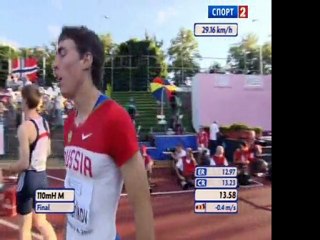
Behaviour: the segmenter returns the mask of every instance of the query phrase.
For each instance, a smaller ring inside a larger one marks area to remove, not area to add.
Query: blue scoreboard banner
[[[248,18],[248,6],[244,5],[239,6],[229,5],[220,5],[216,6],[208,6],[208,18]]]

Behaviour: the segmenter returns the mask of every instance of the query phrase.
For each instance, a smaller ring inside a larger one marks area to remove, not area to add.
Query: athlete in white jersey
[[[65,130],[64,134],[65,146],[64,154],[67,172],[65,182],[65,187],[75,188],[75,212],[67,216],[67,227],[66,240],[113,240],[117,238],[117,234],[115,221],[117,208],[123,183],[124,181],[129,199],[133,206],[136,225],[136,239],[143,240],[154,240],[153,216],[147,178],[142,158],[138,147],[135,130],[128,113],[115,102],[102,95],[98,90],[102,77],[104,58],[103,44],[95,33],[85,27],[64,27],[59,37],[57,53],[54,64],[54,72],[59,82],[62,95],[66,98],[75,101],[75,111],[71,113],[65,123]]]
[[[37,189],[47,188],[48,186],[46,171],[47,158],[50,153],[50,143],[48,123],[37,113],[36,109],[40,102],[41,95],[36,85],[27,85],[22,90],[22,106],[25,116],[26,121],[21,124],[18,129],[19,151],[19,160],[10,166],[5,172],[8,175],[19,173],[17,188],[17,212],[19,215],[19,240],[31,240],[31,234],[32,222],[43,236],[45,240],[56,240],[56,235],[51,225],[46,219],[46,214],[35,214],[33,210],[35,206],[34,196]]]

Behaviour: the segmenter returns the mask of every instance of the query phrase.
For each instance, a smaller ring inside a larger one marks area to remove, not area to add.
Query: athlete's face
[[[82,84],[83,80],[83,72],[84,68],[83,64],[83,60],[81,59],[76,46],[73,40],[69,39],[66,39],[59,42],[54,64],[53,69],[54,67],[54,73],[59,83],[62,95],[67,98],[73,99],[76,95],[77,91]]]

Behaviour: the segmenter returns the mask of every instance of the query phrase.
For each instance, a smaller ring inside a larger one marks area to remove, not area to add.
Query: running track
[[[157,185],[152,196],[152,202],[154,213],[156,234],[157,240],[166,240],[168,239],[179,240],[247,240],[251,239],[258,240],[271,240],[271,184],[266,180],[263,187],[244,189],[240,189],[238,207],[239,211],[237,215],[200,215],[194,214],[194,195],[192,191],[182,192],[177,185],[173,177],[167,169],[160,169],[155,174],[155,181]],[[127,240],[135,239],[133,217],[131,207],[126,196],[122,196],[119,205],[117,220],[117,227],[122,239]],[[18,226],[16,217],[0,217],[0,240],[14,240],[18,239]],[[63,215],[49,214],[48,218],[55,228],[59,240],[63,240],[65,231],[64,227],[65,223],[65,219]],[[63,183],[64,170],[49,170],[50,180],[51,187],[61,187]],[[34,229],[33,239],[42,239]]]

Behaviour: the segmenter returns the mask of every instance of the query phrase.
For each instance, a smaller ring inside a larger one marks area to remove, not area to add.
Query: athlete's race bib
[[[93,190],[93,182],[88,179],[86,182],[77,180],[73,178],[69,177],[66,182],[66,188],[75,188],[75,209],[74,213],[68,215],[68,221],[72,228],[78,232],[83,234],[88,233],[92,231],[91,223],[90,219],[91,215],[90,213]]]

